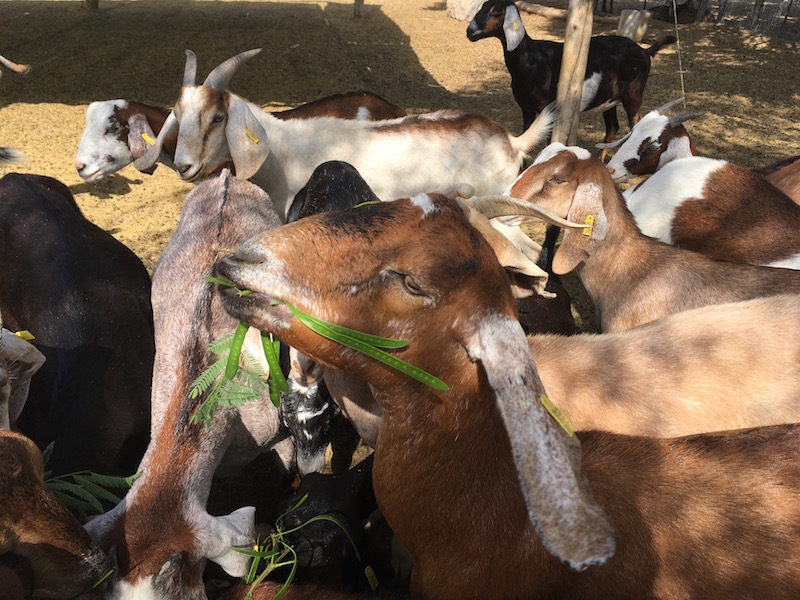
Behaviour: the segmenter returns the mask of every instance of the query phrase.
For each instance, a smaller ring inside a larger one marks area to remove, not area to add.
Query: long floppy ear
[[[517,48],[524,38],[525,34],[524,26],[519,13],[515,5],[511,4],[506,7],[503,27],[506,40],[506,47],[508,51],[512,51]]]
[[[528,508],[530,519],[547,549],[575,570],[583,570],[590,566],[603,564],[610,559],[616,549],[616,533],[606,513],[593,499],[587,483],[580,473],[580,443],[574,435],[568,435],[548,413],[543,404],[546,393],[536,370],[523,330],[517,321],[505,315],[494,315],[482,320],[477,331],[466,344],[471,359],[481,361],[489,383],[494,390],[499,411],[508,434],[520,485]]]
[[[128,141],[128,146],[135,161],[145,155],[151,147],[150,142],[154,143],[157,137],[151,128],[145,115],[141,113],[135,113],[130,116],[127,123],[129,128]],[[154,164],[146,170],[141,171],[151,175],[158,166]]]
[[[565,229],[563,239],[554,257],[552,267],[554,273],[561,275],[573,270],[577,265],[593,253],[594,247],[605,239],[607,228],[607,220],[603,207],[603,192],[601,187],[593,183],[586,183],[577,185],[567,219],[572,222],[587,223],[587,227],[583,229]]]
[[[247,506],[238,509],[226,516],[212,516],[206,513],[198,525],[197,529],[199,552],[208,559],[218,564],[230,575],[234,577],[242,577],[247,574],[251,558],[246,555],[233,550],[233,546],[242,547],[251,547],[255,540],[255,507]]]
[[[178,120],[173,111],[171,111],[164,123],[155,141],[154,145],[149,147],[145,154],[134,161],[134,165],[137,170],[147,173],[153,171],[147,171],[152,168],[159,159],[165,139],[172,135],[177,135],[179,124]]]
[[[267,157],[269,150],[267,134],[263,127],[243,100],[231,96],[228,108],[228,121],[226,127],[226,135],[231,155],[236,171],[236,177],[243,179],[249,179],[257,172]]]
[[[7,330],[2,329],[0,324],[0,359],[5,364],[8,375],[12,383],[7,408],[7,413],[0,414],[0,428],[10,429],[19,417],[26,403],[32,378],[45,361],[45,357],[37,348],[27,341]],[[9,422],[5,423],[6,417]]]

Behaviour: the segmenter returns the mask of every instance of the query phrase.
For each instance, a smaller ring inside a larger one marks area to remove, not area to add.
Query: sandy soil
[[[16,61],[30,63],[34,70],[25,78],[6,72],[0,82],[0,145],[22,148],[29,160],[21,165],[0,165],[0,175],[12,171],[46,174],[67,183],[86,216],[130,246],[150,270],[177,224],[182,199],[192,188],[162,166],[150,177],[130,167],[107,179],[90,185],[80,179],[72,166],[88,102],[121,97],[169,107],[178,95],[186,47],[198,54],[200,78],[222,60],[248,48],[263,47],[265,51],[236,73],[230,88],[249,99],[276,111],[328,94],[357,89],[370,89],[415,113],[454,107],[490,115],[516,134],[521,130],[521,115],[510,91],[510,78],[503,63],[500,45],[495,39],[471,43],[465,36],[466,24],[446,17],[445,3],[432,0],[367,0],[362,19],[353,19],[353,2],[279,1],[226,1],[146,0],[136,2],[101,0],[99,12],[84,11],[78,1],[0,1],[0,52]],[[656,56],[645,96],[645,110],[681,96],[680,64],[690,110],[707,110],[707,116],[691,123],[698,151],[754,167],[800,152],[800,48],[716,24],[680,25],[681,57],[673,45]],[[536,38],[563,39],[565,21],[524,14],[525,29]],[[579,143],[588,147],[602,138],[602,118],[594,115],[582,122]],[[643,42],[649,43],[674,29],[670,24],[653,22]],[[595,33],[613,33],[613,25],[595,24]]]

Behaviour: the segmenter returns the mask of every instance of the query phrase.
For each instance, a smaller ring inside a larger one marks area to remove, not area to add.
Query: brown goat
[[[552,267],[555,273],[562,274],[575,269],[592,300],[603,332],[620,331],[687,309],[786,293],[800,293],[800,273],[793,270],[718,261],[698,253],[661,243],[642,234],[604,165],[585,150],[551,143],[509,190],[512,196],[533,202],[575,222],[584,222],[591,215],[594,220],[593,226],[584,230],[566,230]]]
[[[352,211],[316,215],[253,238],[217,265],[216,274],[254,292],[243,297],[230,289],[220,290],[227,311],[264,331],[270,331],[315,360],[356,373],[370,383],[384,412],[373,468],[375,494],[384,515],[413,558],[412,596],[430,598],[748,598],[765,594],[772,598],[795,598],[800,592],[800,564],[795,559],[800,518],[799,481],[796,459],[800,428],[792,425],[664,440],[591,432],[569,437],[547,413],[541,401],[546,395],[516,316],[508,281],[488,244],[469,224],[460,206],[440,195],[428,202],[401,200],[361,207]],[[444,380],[450,389],[438,392],[381,363],[310,332],[276,298],[322,318],[382,336],[407,339],[409,345],[394,355]]]
[[[14,598],[12,585],[18,584],[8,572],[12,571],[27,595],[50,598],[72,598],[89,589],[111,570],[112,565],[76,519],[44,485],[42,456],[35,444],[28,438],[20,434],[0,429],[0,536],[0,583],[8,582],[10,598]]]

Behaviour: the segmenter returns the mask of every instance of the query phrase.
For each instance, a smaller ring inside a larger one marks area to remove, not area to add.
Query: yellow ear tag
[[[594,215],[590,214],[586,216],[585,223],[587,227],[583,229],[583,235],[589,237],[591,234],[594,221]]]
[[[365,574],[367,579],[370,586],[373,591],[378,587],[379,583],[377,578],[371,566],[367,565],[365,569]]]
[[[35,339],[35,337],[27,330],[22,330],[14,333],[16,335],[22,339],[29,342]]]
[[[514,30],[517,31],[519,30],[519,24],[517,20],[514,20],[513,25],[514,23]]]
[[[155,142],[155,140],[150,136],[146,133],[142,132],[141,136],[149,145],[153,146]]]
[[[574,428],[569,420],[550,400],[546,395],[542,394],[540,400],[544,406],[551,415],[559,424],[570,437],[572,437],[574,433]]]
[[[253,134],[250,130],[246,128],[245,131],[246,135],[253,141],[257,144],[260,142],[259,138]]]

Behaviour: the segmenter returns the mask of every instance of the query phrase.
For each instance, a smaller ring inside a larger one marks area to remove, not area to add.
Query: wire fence
[[[800,43],[800,0],[720,0],[716,10],[716,20],[724,24],[742,27],[755,32],[782,39],[794,43]]]

